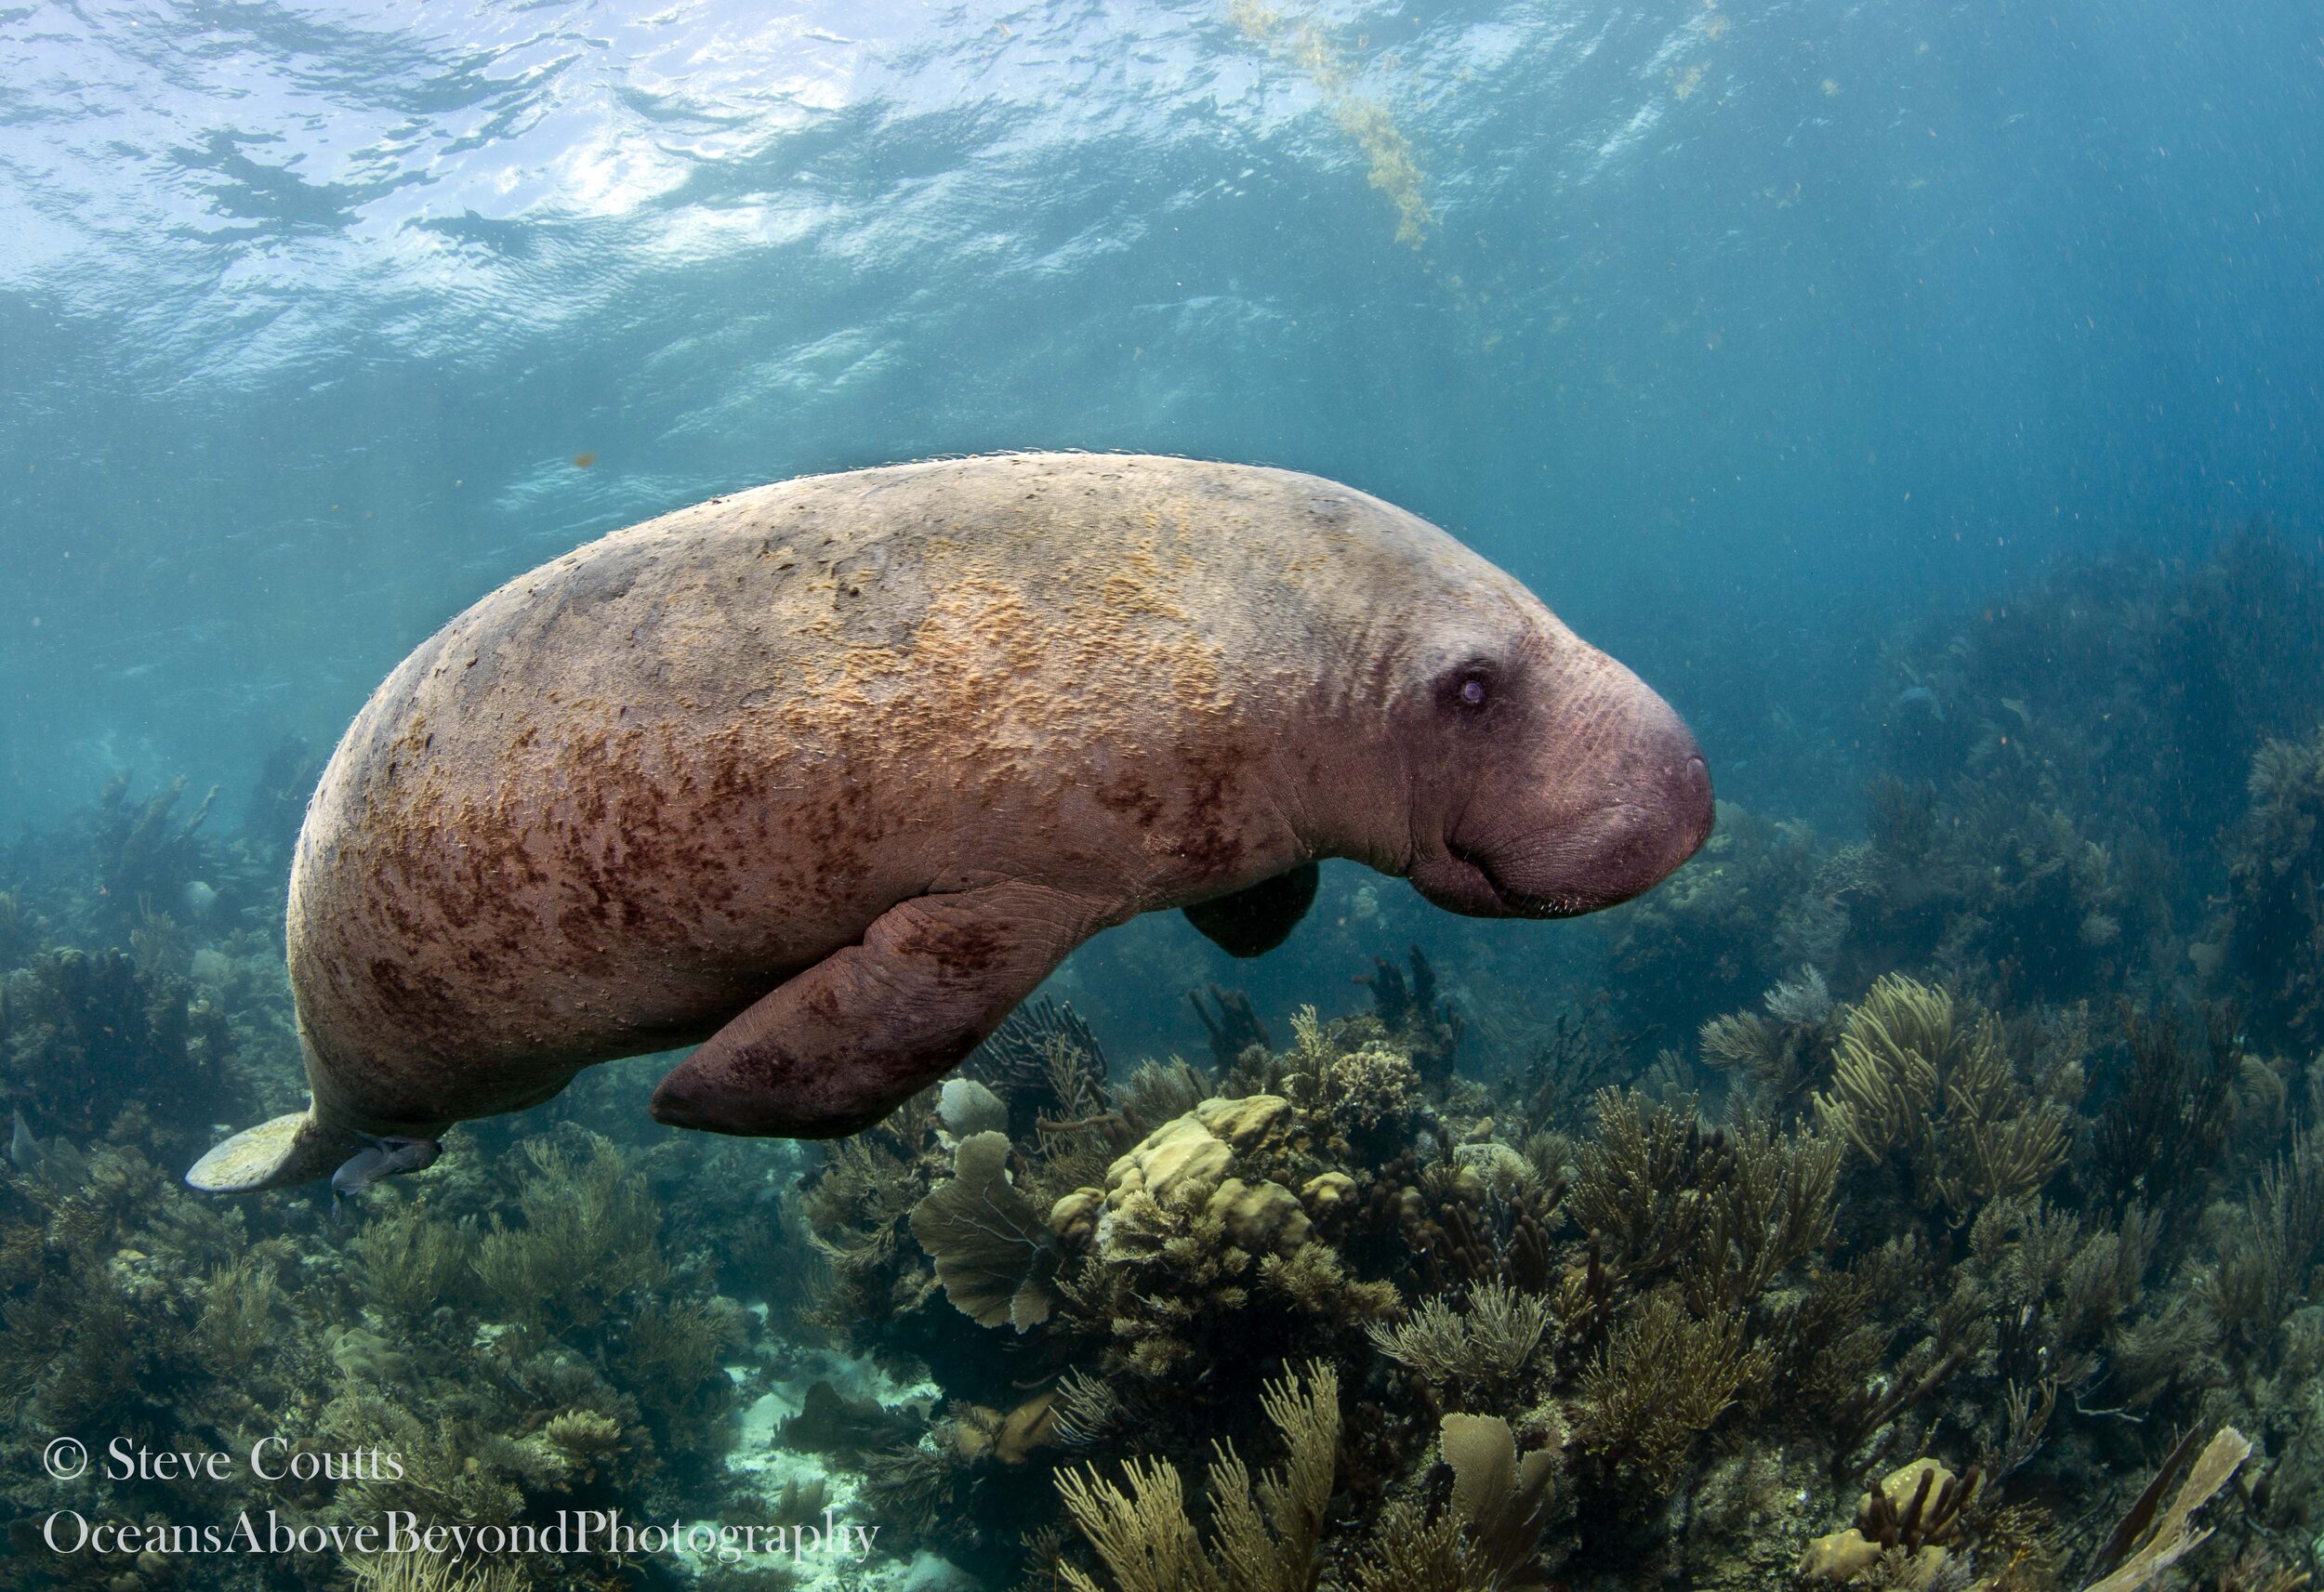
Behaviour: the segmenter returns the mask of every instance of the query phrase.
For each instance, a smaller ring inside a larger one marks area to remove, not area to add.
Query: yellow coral
[[[1198,1104],[1193,1114],[1202,1125],[1238,1152],[1248,1152],[1289,1128],[1297,1116],[1291,1102],[1280,1096],[1259,1094],[1234,1099],[1211,1099]]]
[[[1240,1178],[1230,1178],[1221,1184],[1206,1204],[1207,1213],[1221,1222],[1236,1245],[1256,1255],[1271,1252],[1288,1254],[1306,1240],[1311,1224],[1297,1197],[1288,1189],[1269,1180],[1248,1185]]]
[[[1232,1150],[1194,1113],[1163,1125],[1113,1164],[1107,1174],[1107,1204],[1116,1206],[1129,1196],[1143,1193],[1158,1201],[1208,1191],[1223,1179],[1234,1157]]]
[[[1814,1539],[1802,1552],[1797,1573],[1839,1582],[1852,1581],[1895,1555],[1881,1585],[1914,1591],[1933,1585],[1961,1536],[1962,1517],[1979,1494],[1981,1480],[1974,1467],[1962,1480],[1934,1458],[1921,1457],[1890,1473],[1876,1492],[1867,1493],[1856,1525]]]
[[[1103,1190],[1085,1186],[1060,1197],[1052,1205],[1048,1217],[1050,1229],[1068,1244],[1079,1246],[1092,1235],[1104,1206],[1105,1195]]]
[[[1331,1170],[1316,1175],[1302,1185],[1300,1195],[1302,1204],[1313,1216],[1352,1207],[1357,1198],[1358,1188],[1353,1178],[1345,1172]]]

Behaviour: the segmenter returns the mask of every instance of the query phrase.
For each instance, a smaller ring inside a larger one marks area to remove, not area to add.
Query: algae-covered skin
[[[252,1187],[319,1176],[363,1139],[432,1138],[451,1123],[537,1104],[589,1063],[706,1040],[654,1097],[662,1121],[729,1133],[822,1137],[857,1132],[957,1062],[1088,936],[1144,911],[1219,902],[1328,856],[1358,859],[1471,915],[1562,916],[1609,905],[1652,886],[1701,845],[1713,811],[1702,757],[1672,711],[1625,668],[1580,641],[1517,582],[1418,518],[1340,484],[1287,471],[1148,456],[1022,454],[936,462],[795,480],[707,502],[605,537],[508,584],[442,628],[381,685],[337,748],[310,806],[294,863],[286,939],[313,1100],[310,1121],[258,1176],[239,1151],[196,1173],[202,1187]],[[1292,922],[1221,925],[1202,926],[1239,946],[1277,942]],[[1301,892],[1256,893],[1253,914],[1303,911]]]

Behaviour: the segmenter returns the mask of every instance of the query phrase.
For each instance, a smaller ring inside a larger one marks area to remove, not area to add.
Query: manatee
[[[1351,488],[1299,472],[1168,457],[1027,454],[954,459],[801,479],[714,499],[608,535],[508,583],[442,627],[380,685],[339,743],[311,799],[292,865],[286,945],[311,1106],[226,1139],[189,1173],[195,1187],[235,1191],[319,1178],[351,1159],[351,1185],[430,1159],[410,1150],[457,1122],[537,1105],[594,1062],[699,1044],[658,1085],[650,1109],[663,1123],[738,1135],[825,1138],[859,1132],[957,1064],[1087,938],[1142,913],[1174,908],[1238,955],[1279,944],[1314,898],[1317,859],[1353,858],[1465,915],[1556,918],[1608,906],[1650,888],[1700,847],[1714,815],[1705,760],[1675,713],[1628,669],[1581,641],[1520,584],[1426,521]]]

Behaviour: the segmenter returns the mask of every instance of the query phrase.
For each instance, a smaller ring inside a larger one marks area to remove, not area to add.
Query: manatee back
[[[1161,816],[1102,798],[1153,767],[1279,736],[1283,708],[1353,688],[1342,677],[1384,615],[1499,573],[1421,520],[1340,485],[1291,472],[1147,456],[1033,454],[946,461],[795,480],[709,501],[607,536],[510,582],[451,622],[383,682],[340,743],[312,802],[295,863],[288,931],[292,974],[320,1111],[370,1133],[416,1133],[547,1099],[582,1064],[698,1041],[782,979],[854,940],[878,914],[955,866],[1116,868],[1122,830]]]

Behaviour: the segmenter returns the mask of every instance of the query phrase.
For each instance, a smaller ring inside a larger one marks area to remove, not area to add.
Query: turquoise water
[[[408,646],[497,581],[594,533],[718,491],[798,473],[999,447],[1141,448],[1281,464],[1346,480],[1441,522],[1525,578],[1586,634],[1632,660],[1719,741],[1743,793],[1804,750],[1768,734],[1777,704],[1812,742],[1842,729],[1802,673],[1861,602],[1901,610],[2096,544],[2174,546],[2259,512],[2297,521],[2317,496],[2323,110],[2313,15],[2294,4],[2238,7],[2231,22],[2183,7],[11,7],[0,31],[0,522],[20,574],[1,596],[0,806],[46,818],[119,767],[237,774],[284,728],[325,741]]]
[[[379,1517],[544,1529],[564,1511],[878,1529],[888,1546],[819,1560],[815,1586],[1134,1586],[1058,1480],[1158,1455],[1199,1485],[1221,1437],[1261,1468],[1297,1443],[1260,1394],[1328,1365],[1341,1402],[1311,1589],[1439,1585],[1392,1546],[1437,1542],[1477,1586],[1689,1585],[1918,1585],[1904,1559],[1829,1568],[1867,1490],[1917,1456],[1987,1478],[1889,1544],[1952,1557],[1944,1585],[2079,1588],[2158,1542],[2106,1539],[2185,1432],[2255,1444],[2176,1585],[2289,1588],[2324,1531],[2324,24],[2306,4],[0,4],[0,1490],[13,1534],[0,1585],[390,1586],[372,1552],[295,1535]],[[664,1132],[642,1111],[664,1060],[600,1070],[547,1108],[456,1129],[442,1164],[335,1205],[315,1191],[221,1205],[177,1183],[218,1133],[303,1103],[282,926],[292,835],[323,756],[403,656],[488,590],[604,533],[720,493],[795,476],[1005,449],[1165,453],[1312,471],[1412,509],[1502,566],[1676,706],[1701,743],[1722,806],[1710,847],[1642,902],[1573,925],[1470,922],[1345,861],[1283,950],[1237,963],[1168,913],[1101,936],[1044,986],[1089,1025],[1012,1030],[968,1068],[1002,1098],[1005,1176],[927,1099],[839,1149]],[[1453,1506],[1457,1417],[1492,1419],[1556,1478],[1499,1565]],[[295,1534],[238,1556],[60,1553],[35,1532],[61,1507],[152,1523],[280,1508]],[[681,1585],[771,1569],[603,1547],[515,1552],[513,1584],[411,1553],[441,1587]],[[1244,1180],[1191,1237],[1119,1193],[1173,1130]],[[238,1481],[41,1476],[57,1436],[232,1455]],[[1544,1322],[1500,1367],[1429,1371],[1402,1331],[1431,1309]],[[318,1454],[395,1451],[416,1480],[257,1475],[260,1441]],[[962,1283],[944,1190],[975,1190],[1017,1255]],[[1920,1055],[1934,1083],[1882,1118],[1864,1057]]]

